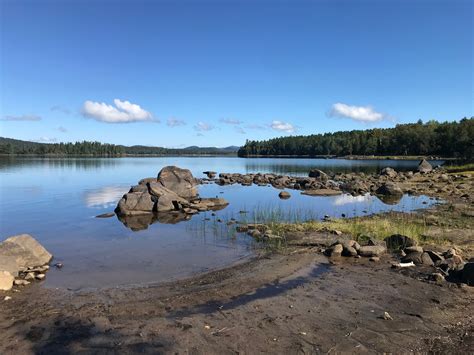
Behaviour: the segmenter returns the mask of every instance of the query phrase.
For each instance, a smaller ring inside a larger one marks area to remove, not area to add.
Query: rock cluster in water
[[[123,196],[116,207],[115,211],[121,220],[132,229],[142,229],[146,226],[157,221],[164,223],[176,223],[183,220],[189,219],[191,215],[204,211],[215,210],[219,210],[226,207],[228,203],[224,198],[199,198],[197,188],[199,182],[188,169],[184,169],[174,166],[167,166],[162,169],[156,178],[146,178],[139,181],[138,185],[132,186],[128,193]]]
[[[45,274],[49,268],[49,263],[53,256],[39,243],[31,236],[27,234],[23,234],[10,237],[0,243],[0,290],[7,291],[11,289],[13,285],[22,286],[27,285],[36,280],[44,280]]]
[[[404,191],[399,184],[422,174],[427,174],[433,171],[432,166],[425,160],[421,160],[416,172],[398,172],[389,167],[383,169],[380,174],[368,175],[361,173],[334,174],[329,175],[318,169],[313,169],[309,171],[308,177],[300,177],[284,175],[256,173],[257,174],[224,173],[220,173],[218,179],[215,172],[206,172],[209,181],[213,181],[220,185],[240,184],[244,186],[249,186],[253,184],[260,186],[265,186],[270,185],[278,189],[288,189],[301,190],[303,194],[313,196],[324,196],[337,195],[343,193],[349,193],[353,195],[361,195],[370,193],[381,196],[385,203],[397,203],[403,195]],[[288,198],[288,194],[282,194],[281,198]],[[450,179],[447,175],[440,177]]]

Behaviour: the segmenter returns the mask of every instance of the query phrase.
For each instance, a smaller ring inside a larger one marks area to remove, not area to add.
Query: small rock
[[[28,272],[25,277],[24,279],[28,281],[36,279],[35,278],[35,274],[32,272]]]
[[[384,312],[383,319],[388,320],[393,320],[393,319],[389,313],[388,312]]]
[[[370,256],[369,261],[376,262],[380,261],[380,258],[375,256],[372,257],[371,258]]]
[[[411,246],[404,249],[404,250],[406,254],[409,254],[413,252],[423,253],[423,251],[424,251],[422,247],[418,246]]]
[[[57,263],[55,263],[54,266],[59,269],[61,269],[63,266],[63,264],[59,262]]]
[[[13,287],[14,279],[13,275],[10,272],[6,271],[0,271],[0,290],[6,291],[10,290]]]
[[[4,301],[8,301],[12,299],[13,298],[9,296],[5,296],[4,299]]]
[[[361,246],[359,250],[358,249],[358,254],[362,256],[367,257],[379,256],[385,253],[386,252],[386,248],[382,245],[376,245],[372,246]]]
[[[440,273],[434,273],[432,274],[431,275],[431,279],[437,283],[440,284],[444,282],[445,281],[445,277]]]
[[[42,280],[47,276],[44,274],[37,274],[36,277],[37,278],[35,279]]]
[[[279,198],[282,199],[288,199],[292,196],[291,195],[289,192],[285,191],[281,191],[279,194]]]
[[[97,215],[96,218],[107,218],[114,217],[115,215],[115,213],[111,212],[109,213],[105,213]]]
[[[16,279],[14,282],[14,285],[19,286],[25,286],[29,284],[30,284],[30,282],[25,280],[20,279]]]
[[[339,256],[342,254],[343,250],[343,245],[339,244],[335,244],[327,250],[327,254],[330,256]]]

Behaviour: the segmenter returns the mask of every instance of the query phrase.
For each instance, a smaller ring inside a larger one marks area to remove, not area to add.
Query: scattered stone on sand
[[[439,273],[432,273],[430,276],[431,280],[439,284],[445,282],[445,278],[443,274]]]
[[[19,279],[15,279],[14,284],[14,285],[19,286],[25,286],[29,284],[30,284],[30,282],[26,280]]]
[[[37,274],[35,275],[36,279],[41,280],[45,279],[46,275],[44,274]]]
[[[326,254],[329,256],[341,256],[342,253],[344,248],[343,249],[343,245],[339,243],[335,243],[326,250]]]
[[[13,286],[14,282],[14,278],[12,274],[10,272],[6,271],[0,271],[0,290],[5,291],[9,291]]]
[[[384,312],[383,317],[383,319],[388,320],[393,320],[392,316],[387,312]]]
[[[372,257],[371,258],[370,256],[369,261],[376,262],[380,261],[380,257],[374,256]]]
[[[381,245],[370,245],[366,246],[361,246],[358,251],[358,254],[364,257],[376,257],[384,254],[387,250],[385,246]]]

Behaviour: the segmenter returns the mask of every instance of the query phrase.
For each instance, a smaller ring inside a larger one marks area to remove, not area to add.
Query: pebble
[[[386,320],[393,320],[393,319],[389,313],[388,312],[384,312],[383,318]]]
[[[14,280],[14,285],[22,285],[22,286],[30,284],[30,282],[26,280],[25,280],[18,279]]]
[[[24,279],[28,281],[29,280],[34,280],[35,278],[35,274],[32,272],[28,272],[25,277]]]
[[[44,279],[46,275],[44,274],[37,274],[36,277],[36,279],[41,280],[43,280]]]
[[[5,296],[4,301],[7,301],[12,299],[13,298],[9,296]]]

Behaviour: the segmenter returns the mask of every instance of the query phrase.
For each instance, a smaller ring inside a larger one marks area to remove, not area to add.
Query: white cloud
[[[207,123],[199,121],[194,127],[195,130],[198,131],[209,131],[214,129],[214,126],[211,125]]]
[[[40,116],[36,115],[22,115],[18,116],[14,115],[5,115],[7,116],[3,116],[0,120],[3,121],[39,121],[43,119]]]
[[[273,130],[280,131],[288,133],[292,133],[295,132],[295,128],[292,124],[284,122],[277,120],[273,120],[270,126]]]
[[[374,122],[382,120],[385,116],[384,114],[377,112],[370,106],[352,106],[342,103],[337,103],[332,106],[329,116],[334,117],[338,117],[349,118],[361,122]]]
[[[82,109],[82,114],[87,117],[95,119],[95,120],[107,123],[124,123],[145,121],[149,121],[153,120],[153,115],[139,106],[128,101],[122,101],[118,99],[114,99],[114,104],[115,106],[104,103],[90,101],[88,100],[84,102]]]
[[[186,122],[183,120],[178,119],[174,118],[170,118],[167,120],[167,124],[169,127],[173,127],[182,126],[186,125]]]
[[[221,118],[219,121],[226,124],[233,125],[239,125],[243,122],[239,120],[238,119],[226,118]]]

